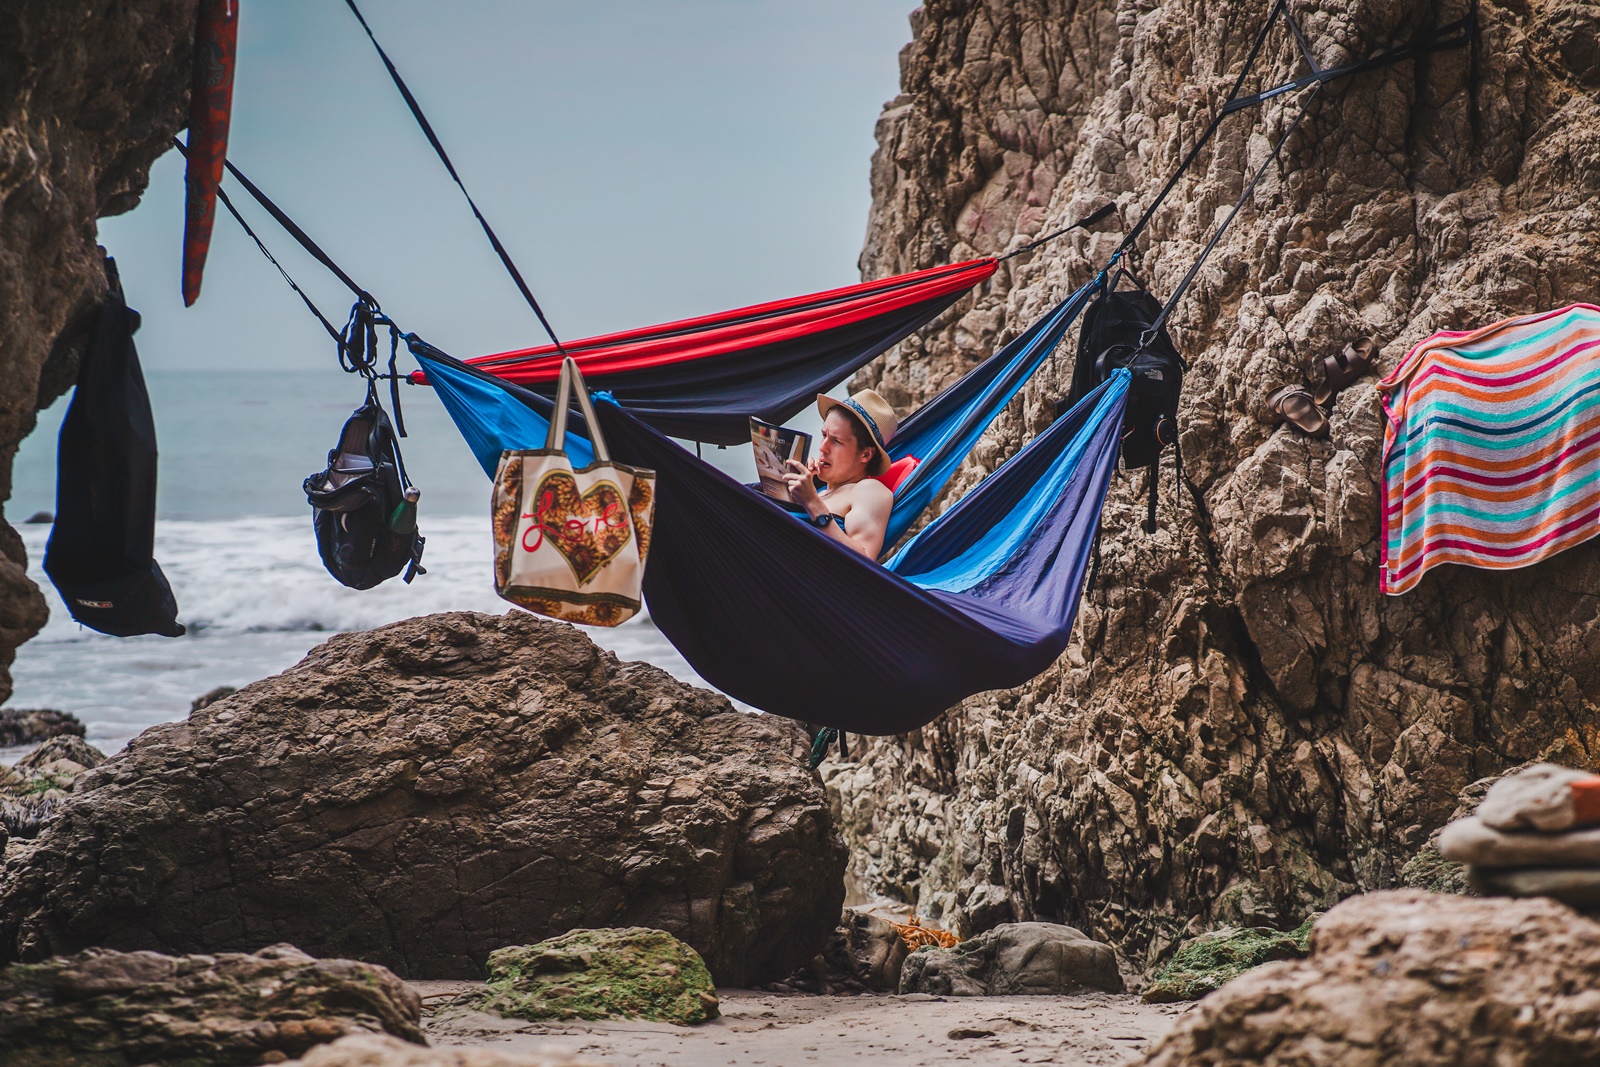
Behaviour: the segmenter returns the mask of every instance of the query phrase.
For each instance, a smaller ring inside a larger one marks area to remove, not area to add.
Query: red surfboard
[[[214,223],[217,192],[223,173],[227,149],[236,56],[238,0],[201,0],[198,13],[190,107],[186,177],[186,203],[182,277],[184,306],[192,306],[198,297]]]

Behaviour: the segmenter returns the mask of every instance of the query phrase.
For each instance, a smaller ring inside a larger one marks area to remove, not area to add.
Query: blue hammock
[[[920,463],[895,489],[894,503],[884,542],[885,552],[891,549],[947,484],[987,428],[1054,351],[1092,295],[1095,282],[1082,286],[1003,348],[908,417],[899,427],[889,447],[891,461],[915,455]]]
[[[857,733],[892,734],[918,728],[974,692],[1020,685],[1049,667],[1067,646],[1104,498],[1115,466],[1129,377],[1120,371],[917,535],[884,568],[836,542],[698,458],[611,402],[596,407],[614,458],[658,471],[658,503],[644,590],[653,621],[707,682],[762,710]],[[417,343],[411,349],[485,469],[491,472],[501,450],[542,446],[552,403]],[[569,431],[568,448],[576,463],[586,462],[585,450]]]
[[[916,455],[920,464],[896,487],[894,503],[883,546],[887,554],[944,488],[983,433],[1058,346],[1093,292],[1093,281],[1077,290],[1024,332],[903,421],[888,449],[892,460]],[[481,466],[492,476],[508,433],[515,434],[521,414],[505,415],[496,400],[508,383],[497,375],[484,374],[476,364],[461,364],[465,369],[445,372],[453,384],[438,394],[467,440]],[[407,340],[414,355],[423,362],[428,384],[438,385],[426,360],[457,362],[413,336]],[[586,442],[569,447],[575,461],[590,462]]]

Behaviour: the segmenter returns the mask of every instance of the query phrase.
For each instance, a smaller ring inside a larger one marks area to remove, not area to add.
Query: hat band
[[[887,447],[882,438],[881,432],[875,419],[857,402],[852,397],[839,401],[861,417],[864,424],[873,438],[876,447],[887,453]]]

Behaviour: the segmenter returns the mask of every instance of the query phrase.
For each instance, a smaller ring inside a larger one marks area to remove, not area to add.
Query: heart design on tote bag
[[[581,494],[574,476],[563,469],[548,472],[540,481],[533,494],[534,509],[521,517],[535,520],[523,533],[522,546],[528,552],[537,551],[547,540],[560,553],[572,569],[580,585],[586,584],[631,541],[631,524],[627,502],[619,486],[603,480]]]

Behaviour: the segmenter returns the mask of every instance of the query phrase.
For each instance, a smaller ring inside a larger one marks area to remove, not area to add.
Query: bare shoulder
[[[887,513],[893,506],[893,492],[881,482],[873,478],[867,478],[855,486],[852,496],[852,505],[865,508],[870,511]]]

